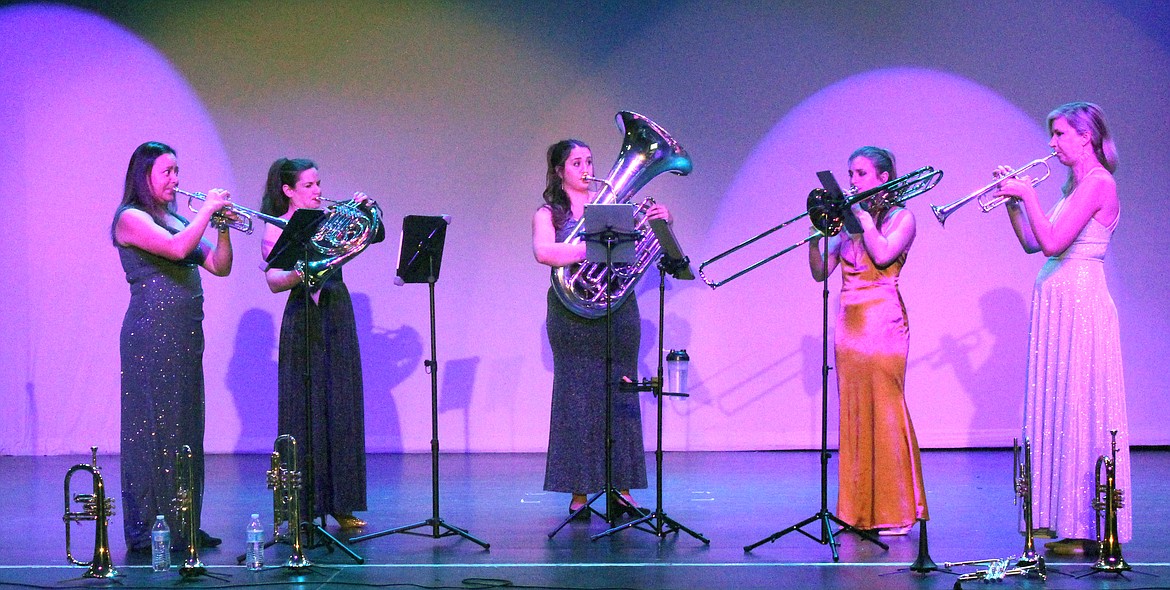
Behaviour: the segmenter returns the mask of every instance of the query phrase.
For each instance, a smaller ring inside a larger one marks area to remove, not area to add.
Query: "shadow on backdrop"
[[[267,310],[252,308],[243,313],[238,324],[233,349],[225,379],[239,418],[240,429],[235,448],[235,452],[268,452],[277,436],[278,392],[278,364],[275,358],[277,332],[273,316]]]
[[[351,293],[362,363],[365,404],[365,415],[367,451],[400,453],[403,449],[401,421],[394,396],[396,388],[421,367],[423,348],[419,333],[412,327],[405,325],[391,331],[376,327],[373,322],[370,297],[363,293]]]

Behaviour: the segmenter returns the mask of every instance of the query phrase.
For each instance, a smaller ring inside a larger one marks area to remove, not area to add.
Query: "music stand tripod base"
[[[472,535],[466,530],[448,523],[440,517],[439,502],[439,443],[438,420],[438,372],[436,334],[435,287],[440,272],[446,229],[450,222],[450,216],[433,216],[406,215],[403,220],[398,266],[395,283],[401,286],[410,283],[427,283],[429,291],[430,333],[430,358],[423,363],[431,377],[431,419],[432,433],[431,448],[432,470],[432,517],[423,521],[370,534],[352,537],[349,542],[356,543],[398,533],[426,536],[436,539],[457,535],[490,550],[490,544]],[[414,531],[425,527],[431,528],[430,534]]]

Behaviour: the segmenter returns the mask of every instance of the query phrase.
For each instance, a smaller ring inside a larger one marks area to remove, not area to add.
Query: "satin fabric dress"
[[[898,289],[898,278],[906,259],[905,253],[886,268],[878,268],[867,253],[859,235],[843,234],[840,255],[842,286],[835,335],[835,356],[840,404],[839,483],[837,517],[861,529],[894,528],[911,525],[918,519],[928,519],[918,444],[904,395],[909,333],[907,314]]]
[[[120,332],[121,380],[121,505],[116,508],[122,513],[127,549],[142,551],[150,548],[150,529],[158,514],[164,515],[172,532],[172,547],[185,548],[188,542],[173,501],[176,495],[176,452],[184,445],[191,446],[190,480],[197,529],[204,488],[204,459],[203,446],[205,423],[203,360],[203,294],[199,269],[205,254],[197,247],[182,261],[172,261],[134,247],[117,245],[118,253],[132,294]],[[167,228],[172,234],[179,230]]]
[[[1118,514],[1118,537],[1123,544],[1132,538],[1132,496],[1128,427],[1117,311],[1106,284],[1103,261],[1120,216],[1108,227],[1091,218],[1068,249],[1059,255],[1049,258],[1037,277],[1033,292],[1023,435],[1031,440],[1033,472],[1033,522],[1039,534],[1066,538],[1095,539],[1097,518],[1091,505],[1096,493],[1096,463],[1100,455],[1111,456],[1110,429],[1118,429],[1117,487],[1124,492],[1123,507]]]
[[[568,310],[550,287],[547,296],[546,328],[553,356],[554,373],[549,440],[544,490],[571,493],[588,493],[603,490],[605,482],[605,383],[606,319],[585,319]],[[616,490],[647,488],[646,462],[643,444],[639,394],[618,392],[612,391],[613,407],[612,433],[614,441],[612,461],[613,485]],[[613,345],[612,379],[624,376],[636,379],[641,323],[637,299],[632,295],[612,311]],[[557,242],[564,242],[578,221],[570,218],[564,221],[556,231]]]

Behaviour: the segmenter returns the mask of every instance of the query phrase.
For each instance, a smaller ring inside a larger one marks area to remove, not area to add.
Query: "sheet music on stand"
[[[632,264],[637,261],[636,240],[642,235],[634,226],[635,205],[630,203],[619,204],[586,204],[583,218],[584,224],[582,236],[586,243],[586,260],[590,262],[618,264]],[[610,234],[614,237],[607,256],[607,245],[606,234]]]
[[[266,260],[267,266],[265,270],[275,269],[290,270],[295,266],[297,262],[303,259],[307,262],[324,258],[324,255],[308,244],[326,211],[311,209],[298,209],[292,215]]]
[[[425,283],[438,281],[440,271],[446,230],[452,218],[448,215],[428,216],[416,215],[406,215],[403,220],[403,226],[399,246],[398,266],[394,280],[395,284],[400,286],[410,283]]]

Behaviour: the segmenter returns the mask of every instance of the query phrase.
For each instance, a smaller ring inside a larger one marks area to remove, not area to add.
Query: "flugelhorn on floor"
[[[68,470],[64,482],[64,493],[65,505],[63,518],[65,525],[65,535],[67,558],[71,564],[89,567],[82,577],[89,578],[112,578],[119,575],[112,563],[109,546],[108,525],[109,517],[114,514],[113,499],[107,498],[104,485],[104,480],[97,465],[97,446],[91,447],[92,459],[90,464],[76,464]],[[88,562],[83,562],[73,558],[71,542],[71,523],[79,523],[86,521],[95,521],[94,550],[92,560]],[[92,478],[92,491],[88,494],[80,493],[71,496],[71,478],[79,471],[89,472]],[[78,512],[70,511],[71,501],[81,504],[82,510]]]
[[[1036,186],[1048,178],[1051,173],[1051,168],[1047,162],[1051,158],[1057,156],[1055,151],[1044,157],[1034,160],[1006,175],[1002,176],[985,186],[949,204],[940,206],[932,205],[931,209],[940,224],[945,226],[946,219],[959,208],[974,200],[979,202],[981,210],[986,213],[1010,201],[1013,197],[1004,196],[988,198],[998,190],[999,183],[1005,179],[1018,177],[1031,168],[1042,165],[1046,168],[1042,176],[1031,179],[1031,186]]]
[[[302,483],[302,473],[298,468],[296,439],[291,435],[279,435],[274,442],[274,450],[271,455],[271,468],[267,473],[268,488],[273,490],[274,528],[274,541],[283,540],[279,530],[282,522],[287,521],[289,534],[292,547],[292,552],[285,564],[286,569],[304,569],[313,565],[303,553],[301,530],[302,518],[300,500],[300,490]]]
[[[179,528],[188,539],[187,558],[179,570],[181,575],[185,577],[192,577],[204,574],[206,569],[199,556],[197,548],[198,544],[199,519],[196,513],[196,496],[198,492],[195,488],[193,451],[189,445],[183,445],[180,450],[176,452],[175,472],[176,476],[176,495],[173,501],[179,517]]]
[[[1099,556],[1092,568],[1096,571],[1118,573],[1132,569],[1122,556],[1121,545],[1118,534],[1118,514],[1123,505],[1123,490],[1117,488],[1117,429],[1111,429],[1111,456],[1100,455],[1096,464],[1096,493],[1092,506],[1097,513],[1096,534],[1099,547]]]

